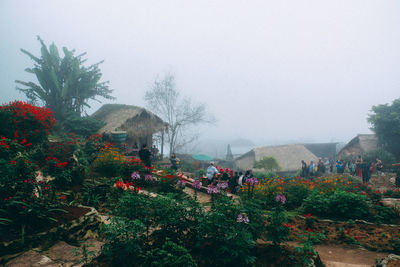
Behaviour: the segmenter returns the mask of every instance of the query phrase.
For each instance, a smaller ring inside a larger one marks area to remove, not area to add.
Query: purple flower
[[[255,177],[250,178],[246,179],[246,183],[251,184],[249,185],[253,185],[258,184],[258,179]]]
[[[150,174],[146,174],[145,177],[145,181],[153,181],[154,179],[154,177]]]
[[[193,185],[192,183],[193,188],[198,189],[200,189],[202,187],[202,183],[198,180],[193,181]]]
[[[218,183],[217,186],[219,189],[224,189],[228,188],[228,183],[226,182],[220,182],[222,183]]]
[[[183,187],[185,187],[186,183],[186,181],[182,179],[180,179],[177,181],[177,185]]]
[[[139,173],[135,172],[133,172],[131,176],[133,180],[134,179],[135,180],[136,179],[140,179],[141,178]]]
[[[282,202],[280,203],[285,204],[286,200],[286,199],[285,195],[283,195],[277,194],[276,197],[276,202]]]
[[[215,186],[211,185],[209,185],[207,191],[208,194],[218,194],[219,192],[219,188]]]
[[[249,222],[249,219],[247,215],[248,214],[244,214],[240,213],[237,218],[237,222],[241,223],[242,222],[246,224],[250,223]]]

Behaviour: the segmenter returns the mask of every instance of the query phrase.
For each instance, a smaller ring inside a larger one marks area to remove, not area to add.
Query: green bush
[[[178,266],[193,267],[198,266],[194,260],[187,250],[183,247],[171,241],[167,241],[161,248],[156,248],[146,253],[144,262],[144,266],[159,267],[173,267]]]
[[[238,215],[243,213],[240,206],[234,205],[232,201],[226,197],[221,197],[216,200],[213,209],[206,213],[200,222],[200,238],[198,241],[198,249],[195,249],[200,252],[200,258],[205,262],[201,262],[206,266],[245,266],[254,263],[255,259],[252,253],[256,240],[250,231],[248,223],[238,221]],[[248,217],[251,223],[252,217]]]
[[[303,204],[305,211],[319,216],[324,217],[334,218],[347,220],[350,219],[366,219],[370,218],[371,214],[370,210],[371,206],[371,201],[365,196],[354,193],[338,190],[337,190],[330,194],[321,194],[318,192],[313,192],[308,198],[304,200]]]
[[[259,179],[272,178],[278,177],[277,176],[275,172],[255,172],[254,175],[256,177]]]
[[[285,194],[287,198],[287,200],[285,206],[288,210],[291,210],[300,207],[302,204],[304,199],[305,199],[310,195],[311,191],[303,184],[294,184],[285,188]]]
[[[127,218],[114,216],[112,219],[110,224],[105,224],[102,229],[102,233],[106,242],[105,243],[102,248],[102,254],[107,257],[113,262],[114,266],[130,266],[134,265],[141,260],[143,253],[142,247],[146,238],[145,231],[145,225],[139,220],[131,220]]]
[[[81,117],[79,113],[71,112],[66,115],[66,116],[59,127],[61,132],[75,133],[76,134],[80,136],[87,137],[88,137],[97,132],[100,128],[104,126],[105,123],[97,120],[91,117]]]

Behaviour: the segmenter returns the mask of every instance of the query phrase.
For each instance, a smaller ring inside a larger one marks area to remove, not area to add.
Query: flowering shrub
[[[14,139],[22,143],[27,147],[41,143],[45,140],[55,124],[54,116],[51,110],[47,108],[38,107],[21,101],[15,101],[8,104],[0,106],[0,135],[10,139]]]
[[[10,223],[6,227],[2,227],[0,231],[15,232],[20,231],[22,238],[22,244],[26,232],[32,232],[36,227],[40,227],[41,224],[49,220],[49,214],[54,206],[51,202],[52,190],[51,185],[43,182],[37,182],[36,175],[37,165],[31,162],[19,154],[15,154],[10,158],[0,158],[0,217]],[[14,146],[10,145],[10,149]]]
[[[218,194],[220,190],[219,189],[218,187],[213,185],[209,185],[207,189],[207,193],[213,195]]]
[[[125,160],[123,155],[119,151],[116,147],[111,144],[107,144],[102,148],[101,148],[97,158],[94,161],[92,165],[93,170],[99,174],[108,177],[113,177],[117,176],[121,173]]]
[[[239,214],[236,221],[240,223],[244,223],[247,224],[249,223],[249,219],[247,215],[248,214],[244,214],[240,213]]]
[[[268,221],[267,231],[268,239],[273,242],[274,246],[279,246],[281,242],[288,240],[288,238],[290,233],[290,229],[287,225],[287,216],[285,215],[283,206],[286,201],[286,197],[283,195],[277,194],[275,198],[277,205],[273,210],[271,215]]]
[[[217,184],[217,188],[224,190],[228,188],[228,182],[220,182]]]
[[[184,188],[186,185],[186,181],[182,179],[179,179],[177,183],[177,186],[180,187]]]
[[[193,188],[197,189],[201,189],[202,185],[202,182],[198,180],[194,180],[192,184]]]
[[[178,181],[179,177],[177,175],[173,174],[167,174],[169,173],[164,171],[162,172],[157,174],[160,180],[159,188],[160,192],[168,193],[171,192],[176,192],[176,185]]]

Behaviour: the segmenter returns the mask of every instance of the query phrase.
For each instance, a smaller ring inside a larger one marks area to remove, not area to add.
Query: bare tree
[[[180,92],[176,89],[175,80],[175,76],[172,74],[166,74],[163,79],[156,79],[150,90],[145,93],[145,100],[148,108],[166,122],[168,123],[168,127],[166,131],[166,136],[169,147],[169,153],[176,151],[191,143],[197,139],[199,135],[190,130],[190,127],[196,125],[203,123],[211,123],[215,120],[211,116],[207,114],[205,103],[193,103],[189,97],[180,97]]]

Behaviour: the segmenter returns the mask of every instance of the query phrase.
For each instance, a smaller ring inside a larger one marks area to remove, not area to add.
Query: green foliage
[[[275,158],[273,157],[264,157],[258,161],[256,161],[254,167],[258,169],[262,169],[266,170],[270,172],[274,171],[278,171],[282,168],[279,165],[279,164]]]
[[[367,162],[375,162],[378,157],[382,162],[384,166],[384,167],[392,169],[391,168],[393,167],[391,165],[396,162],[395,156],[390,152],[382,148],[379,148],[378,150],[367,152],[367,153],[363,155],[363,160]]]
[[[301,246],[295,246],[295,254],[299,255],[301,260],[302,266],[309,266],[312,264],[312,260],[318,255],[318,252],[315,250],[314,245],[320,243],[321,239],[325,239],[326,238],[324,234],[319,233],[305,232],[304,234],[300,234],[299,238],[301,241],[299,245]]]
[[[111,223],[103,225],[102,233],[106,241],[102,248],[102,253],[113,261],[114,266],[131,266],[132,263],[139,261],[142,254],[142,246],[146,238],[145,231],[145,227],[140,220],[133,220],[123,217],[116,217],[116,216],[111,219]]]
[[[284,211],[283,205],[279,205],[274,208],[273,209],[272,213],[268,221],[267,232],[268,240],[272,241],[275,246],[279,246],[280,244],[281,243],[288,240],[290,232],[290,228],[287,225],[288,220],[287,216]]]
[[[391,105],[387,104],[374,106],[371,108],[373,113],[369,115],[368,121],[372,124],[372,129],[377,136],[381,144],[383,144],[388,151],[394,154],[397,159],[400,159],[400,99],[395,99]]]
[[[375,205],[374,207],[375,219],[378,223],[396,223],[398,217],[394,211],[393,207],[387,207],[379,205]]]
[[[88,116],[82,117],[78,113],[74,112],[70,112],[65,114],[65,117],[63,121],[61,121],[60,126],[63,130],[64,132],[73,133],[80,136],[86,137],[86,138],[90,136],[94,133],[98,132],[99,129],[104,126],[105,123],[97,120]]]
[[[179,266],[192,267],[197,266],[196,262],[194,261],[192,257],[187,250],[183,247],[171,241],[167,241],[161,248],[156,248],[146,253],[144,262],[144,266],[159,267],[172,267]]]
[[[115,258],[114,262],[123,266],[128,264],[123,260],[132,257],[138,266],[168,266],[179,261],[184,266],[196,266],[188,251],[190,251],[194,258],[199,260],[199,264],[210,266],[247,266],[255,261],[252,250],[255,244],[255,240],[261,236],[265,230],[264,218],[259,204],[246,201],[237,204],[223,195],[215,201],[213,209],[206,213],[197,202],[188,197],[178,197],[172,194],[161,197],[151,198],[147,196],[125,192],[120,198],[118,203],[113,210],[113,215],[116,219],[105,229],[106,245],[104,249],[104,253]],[[238,214],[246,214],[250,221],[238,221]]]
[[[245,223],[237,221],[238,216],[241,212],[240,206],[234,205],[231,200],[226,197],[221,197],[215,201],[213,209],[206,213],[202,221],[200,221],[200,238],[198,242],[199,249],[205,266],[227,266],[231,265],[238,266],[245,266],[255,262],[255,258],[251,252],[253,247],[255,246],[255,239],[249,230],[249,226]],[[252,221],[251,216],[248,220]]]
[[[34,61],[34,67],[25,69],[27,72],[35,75],[39,83],[19,81],[15,81],[26,88],[16,88],[26,95],[28,99],[34,103],[39,101],[52,110],[57,120],[64,120],[67,113],[73,111],[80,115],[86,107],[90,107],[88,103],[89,100],[96,100],[97,97],[102,97],[108,99],[114,99],[110,95],[111,91],[108,86],[108,82],[99,82],[102,75],[99,66],[102,61],[87,67],[83,65],[86,61],[83,57],[86,53],[81,54],[77,56],[74,55],[75,50],[70,50],[63,48],[64,57],[60,57],[57,47],[53,43],[48,48],[40,37],[37,38],[41,44],[41,55],[40,59],[24,49],[20,50]]]
[[[255,172],[254,175],[256,177],[259,179],[272,178],[278,177],[277,176],[275,172]]]
[[[349,219],[368,219],[371,215],[370,209],[371,207],[371,201],[365,196],[349,192],[341,191],[342,190],[337,190],[331,194],[322,194],[315,192],[308,197],[308,198],[304,200],[303,204],[305,211],[319,216],[333,218],[348,220]]]
[[[291,210],[297,208],[301,206],[304,199],[305,199],[309,196],[311,192],[309,188],[303,184],[299,183],[300,184],[294,184],[286,188],[285,192],[287,199],[287,200],[285,205],[288,210]]]
[[[78,263],[78,264],[85,263],[83,264],[88,264],[95,256],[96,255],[95,251],[88,250],[88,248],[93,247],[93,245],[84,243],[81,247],[77,248],[74,249],[73,252],[75,256],[82,256],[82,258]]]

